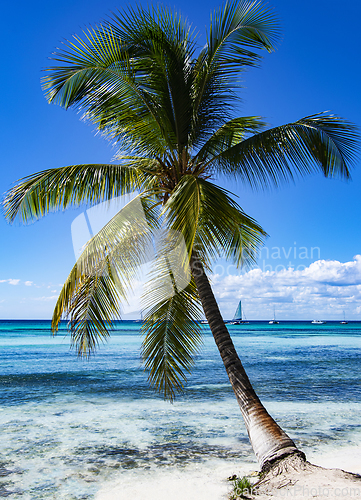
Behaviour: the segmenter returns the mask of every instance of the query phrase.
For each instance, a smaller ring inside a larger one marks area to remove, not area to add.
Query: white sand
[[[314,452],[306,453],[308,460],[312,463],[327,468],[337,468],[354,473],[361,474],[361,444],[357,443],[353,444],[355,445],[343,446],[333,449],[333,453],[327,452]]]
[[[257,469],[257,464],[247,464],[243,462],[231,461],[213,460],[202,464],[197,464],[192,468],[188,467],[178,468],[136,469],[120,472],[116,480],[103,484],[94,500],[130,500],[134,499],[145,500],[227,500],[233,484],[226,480],[230,475],[236,474],[239,476],[246,475]],[[337,468],[356,473],[361,473],[361,445],[355,444],[338,448],[318,450],[305,450],[309,461],[317,465],[328,468]],[[322,470],[319,477],[298,482],[299,489],[289,491],[288,495],[295,496],[299,498],[322,498],[314,494],[309,497],[302,495],[301,485],[305,494],[311,487],[316,488],[318,480],[329,486],[329,490],[324,490],[324,497],[334,498],[334,493],[329,482],[329,478],[322,479]],[[338,478],[332,478],[333,487],[349,486]],[[284,491],[280,490],[275,496],[281,498]],[[347,495],[342,495],[340,489],[340,498],[352,498]],[[261,495],[259,499],[275,497]]]
[[[237,462],[232,463],[215,460],[206,464],[196,464],[192,470],[189,466],[183,469],[166,468],[155,471],[136,471],[120,473],[118,479],[102,487],[94,500],[129,500],[133,499],[146,500],[224,500],[228,498],[228,494],[231,489],[231,484],[226,478],[231,474],[240,474],[240,468]],[[242,473],[246,474],[255,469],[256,464],[243,467]]]

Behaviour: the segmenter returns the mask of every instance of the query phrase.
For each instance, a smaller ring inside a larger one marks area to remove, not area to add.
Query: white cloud
[[[0,280],[0,283],[6,283],[12,285],[17,285],[22,284],[28,287],[33,286],[37,288],[42,288],[45,286],[44,284],[40,285],[35,284],[33,281],[28,280],[24,281],[19,279],[14,279],[10,278],[8,279],[4,279]],[[47,286],[47,288],[51,288],[53,286],[57,286],[55,285],[49,285],[51,286]]]
[[[41,301],[45,301],[45,302],[49,301],[53,301],[57,299],[59,297],[56,295],[52,295],[54,296],[49,296],[35,297],[30,300]]]
[[[0,280],[0,283],[7,283],[13,285],[18,285],[20,281],[20,279],[7,279],[3,280]]]
[[[14,285],[18,285],[20,281],[20,279],[10,279],[8,280],[9,284]]]
[[[212,280],[213,287],[225,318],[232,318],[238,299],[242,300],[248,319],[269,319],[273,314],[273,307],[275,307],[279,318],[290,319],[307,319],[311,318],[338,319],[344,309],[349,318],[359,319],[357,315],[361,313],[361,309],[359,305],[361,301],[361,255],[356,255],[353,261],[346,262],[319,260],[314,262],[307,267],[303,266],[298,269],[264,270],[257,268],[241,275],[213,275]]]

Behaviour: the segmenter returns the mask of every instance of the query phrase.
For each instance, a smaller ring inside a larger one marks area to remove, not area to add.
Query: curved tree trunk
[[[245,422],[248,434],[254,451],[262,469],[267,469],[277,459],[296,453],[304,456],[302,452],[298,450],[294,443],[268,413],[260,401],[253,388],[239,358],[227,328],[221,315],[208,279],[200,261],[193,255],[190,262],[191,272],[196,284],[205,315],[222,359]]]

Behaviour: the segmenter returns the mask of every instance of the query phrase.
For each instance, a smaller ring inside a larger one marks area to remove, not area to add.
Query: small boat
[[[269,321],[269,324],[279,324],[279,321],[276,320],[275,315],[275,307],[274,310],[273,320]]]
[[[236,310],[233,318],[232,321],[229,322],[229,324],[234,325],[247,324],[250,322],[242,320],[242,309],[241,300],[240,300]]]
[[[141,314],[141,318],[137,320],[134,321],[137,323],[143,323],[144,321],[143,317],[143,313],[141,310],[140,316]]]
[[[207,320],[204,320],[200,321],[200,324],[208,324],[208,321]]]
[[[321,325],[319,324],[325,324],[325,321],[318,320],[314,320],[310,323],[313,324]]]
[[[343,321],[340,322],[340,324],[348,324],[348,323],[345,319],[345,313],[343,310],[343,317],[344,317]]]

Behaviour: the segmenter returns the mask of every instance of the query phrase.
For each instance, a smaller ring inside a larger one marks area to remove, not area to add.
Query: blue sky
[[[253,192],[239,185],[222,184],[234,192],[244,210],[258,220],[270,236],[259,261],[259,269],[241,274],[221,262],[213,279],[215,291],[225,317],[231,317],[238,301],[241,296],[250,319],[266,319],[272,315],[274,305],[279,318],[296,319],[338,319],[344,309],[349,319],[361,319],[361,260],[353,258],[361,253],[361,235],[359,230],[361,171],[359,161],[354,170],[351,182],[325,179],[316,174],[268,192]],[[46,102],[40,86],[40,77],[51,53],[61,42],[129,3],[120,1],[71,0],[56,2],[35,1],[3,5],[2,51],[2,117],[1,194],[10,188],[17,179],[40,170],[72,164],[109,162],[115,151],[72,111],[66,111]],[[359,35],[360,3],[355,1],[305,0],[301,2],[274,0],[270,2],[278,15],[284,32],[277,52],[265,56],[261,68],[249,70],[244,76],[239,115],[261,115],[272,127],[318,112],[329,110],[361,126]],[[82,212],[78,209],[50,215],[26,227],[17,224],[10,226],[0,217],[0,318],[50,318],[57,294],[74,262],[70,228],[74,218]],[[205,27],[208,23],[210,11],[220,4],[213,0],[205,3],[188,1],[167,4],[177,8],[198,28],[201,44],[205,39]]]

